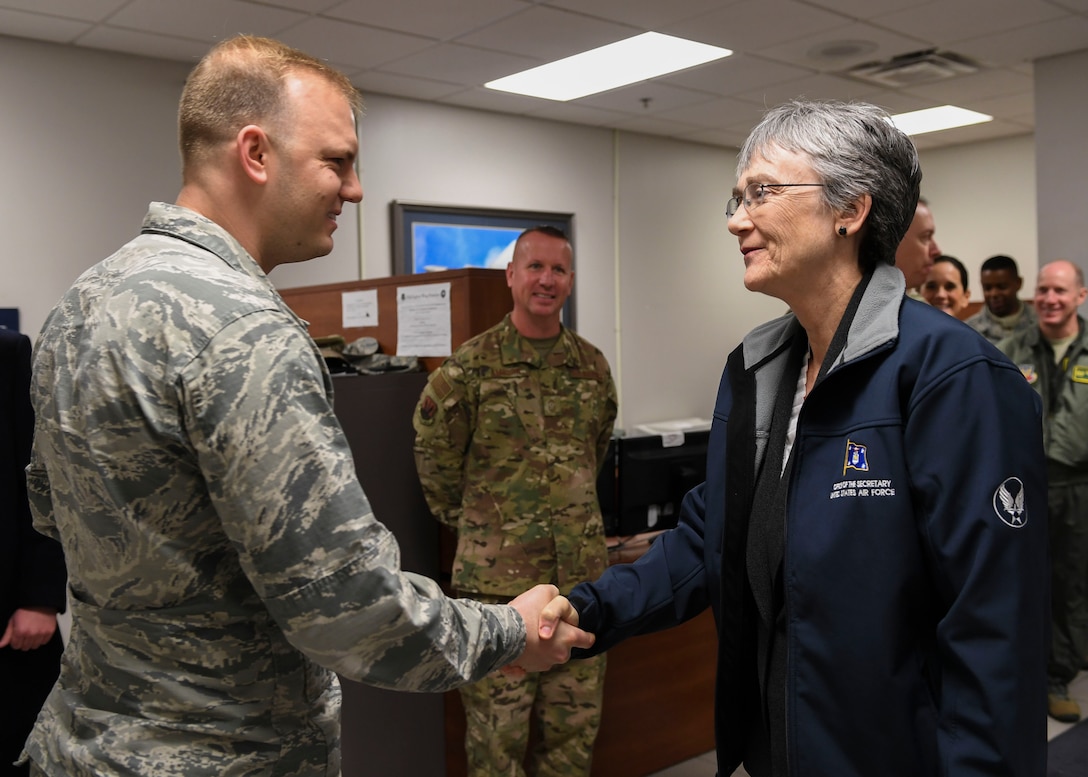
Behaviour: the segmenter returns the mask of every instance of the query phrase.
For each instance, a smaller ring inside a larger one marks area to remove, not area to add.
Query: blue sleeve
[[[976,357],[949,371],[912,397],[906,430],[907,457],[921,528],[931,562],[931,575],[941,606],[936,638],[938,677],[935,684],[939,716],[938,747],[948,775],[1038,775],[1045,772],[1046,734],[1045,686],[1049,620],[1049,578],[1046,475],[1039,399],[1012,364],[996,355]],[[977,447],[968,451],[953,441],[977,441]]]
[[[633,563],[613,565],[595,582],[584,582],[575,587],[568,597],[580,614],[579,626],[597,636],[594,647],[587,651],[575,650],[574,657],[583,657],[602,653],[628,637],[657,631],[681,624],[703,611],[709,604],[708,576],[704,553],[704,483],[693,489],[684,498],[677,527],[658,536],[644,555]]]

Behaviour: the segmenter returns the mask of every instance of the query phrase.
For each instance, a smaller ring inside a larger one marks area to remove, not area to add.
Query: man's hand
[[[555,665],[569,660],[571,649],[575,647],[584,648],[592,647],[595,637],[577,628],[578,613],[566,598],[560,595],[555,585],[538,585],[509,602],[523,618],[527,629],[525,650],[511,669],[511,673],[544,671]]]
[[[0,640],[0,649],[9,645],[14,649],[25,651],[36,649],[47,643],[52,637],[57,625],[55,609],[44,607],[19,608],[13,613]]]

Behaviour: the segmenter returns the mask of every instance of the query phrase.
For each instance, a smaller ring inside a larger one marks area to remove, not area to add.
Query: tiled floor
[[[648,777],[714,777],[716,766],[714,752],[702,755],[685,762],[655,773]],[[1078,701],[1084,713],[1088,716],[1088,672],[1081,672],[1076,679],[1070,686],[1070,696]],[[1065,724],[1057,721],[1047,716],[1048,740],[1071,728],[1073,724]],[[731,777],[747,777],[747,773],[742,767]]]

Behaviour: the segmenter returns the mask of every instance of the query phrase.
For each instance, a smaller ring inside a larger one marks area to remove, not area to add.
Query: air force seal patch
[[[862,471],[868,471],[869,467],[867,461],[867,450],[865,445],[848,440],[846,447],[846,451],[843,469],[844,476],[848,469],[852,469]]]
[[[996,515],[1007,525],[1014,528],[1019,528],[1026,525],[1027,519],[1025,501],[1025,489],[1022,481],[1016,477],[1009,477],[995,490],[993,498],[993,505]]]

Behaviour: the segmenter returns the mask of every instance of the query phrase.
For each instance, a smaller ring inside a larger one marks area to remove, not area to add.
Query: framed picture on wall
[[[574,244],[572,213],[482,208],[391,201],[391,229],[394,273],[411,274],[468,268],[483,268],[505,270],[512,256],[514,241],[523,230],[535,226],[550,226],[562,230]],[[573,292],[563,309],[563,324],[573,327]]]

